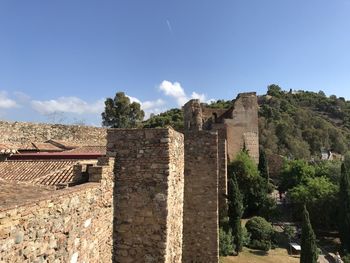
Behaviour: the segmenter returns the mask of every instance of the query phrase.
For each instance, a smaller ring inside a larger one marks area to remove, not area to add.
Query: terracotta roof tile
[[[64,150],[64,149],[61,148],[54,145],[50,143],[38,143],[34,142],[33,145],[40,151],[51,151],[60,152]]]
[[[63,161],[59,160],[55,160],[45,161],[40,160],[36,161],[8,161],[0,162],[0,178],[2,179],[14,181],[31,182],[38,178],[52,174],[54,176],[56,171],[57,172],[74,166],[73,165],[78,162],[75,160],[65,160]],[[69,174],[69,168],[65,173]]]
[[[72,153],[78,153],[76,154],[83,153],[100,153],[105,155],[106,153],[106,146],[81,146],[83,147],[78,147],[78,148],[67,151],[67,152]]]
[[[32,182],[35,184],[48,185],[52,186],[55,185],[68,183],[73,181],[73,165],[70,165],[58,170],[54,171],[35,179]]]

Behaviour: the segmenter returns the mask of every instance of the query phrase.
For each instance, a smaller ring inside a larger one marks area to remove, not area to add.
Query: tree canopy
[[[259,101],[260,107],[259,114],[260,142],[268,153],[276,153],[297,159],[308,159],[312,156],[319,156],[322,149],[331,150],[340,153],[344,153],[349,149],[350,131],[350,101],[345,101],[344,98],[338,98],[334,96],[327,97],[322,91],[318,93],[306,91],[285,92],[277,85],[273,84],[268,87],[267,96],[260,96]]]
[[[105,109],[102,115],[102,122],[103,126],[107,127],[116,128],[134,128],[139,126],[144,117],[144,112],[141,108],[141,106],[139,103],[130,101],[129,97],[126,96],[124,92],[117,92],[114,98],[107,98],[105,101]]]
[[[339,225],[340,234],[343,247],[346,253],[350,253],[350,175],[349,156],[347,154],[346,159],[342,165],[341,170],[340,188],[339,195],[340,210]]]
[[[305,206],[304,205],[303,212],[302,230],[301,243],[301,248],[300,263],[317,263],[318,256],[317,253],[316,238],[309,219],[309,215],[307,210]]]

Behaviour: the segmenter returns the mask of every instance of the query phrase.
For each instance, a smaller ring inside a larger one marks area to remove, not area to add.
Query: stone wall
[[[258,163],[259,157],[259,140],[258,117],[258,109],[257,98],[256,93],[240,93],[234,102],[230,119],[225,117],[224,122],[227,126],[227,134],[228,156],[229,161],[233,161],[238,153],[242,148],[245,143],[249,151],[249,154],[256,163]]]
[[[183,229],[183,262],[186,263],[218,262],[219,258],[218,250],[219,246],[218,239],[218,143],[218,137],[217,132],[201,131],[185,132],[185,191]]]
[[[67,141],[79,145],[106,145],[106,129],[104,128],[84,126],[72,125],[50,124],[29,123],[23,122],[10,122],[0,121],[0,143],[28,143],[28,141],[39,142],[43,142],[50,139]]]
[[[181,262],[182,254],[182,227],[184,179],[183,175],[184,157],[183,135],[171,129],[109,129],[107,137],[107,156],[116,156],[115,176],[114,207],[114,262],[137,262],[156,263],[161,262],[172,263]]]
[[[19,204],[13,207],[1,207],[0,212],[0,262],[111,262],[112,256],[112,229],[113,209],[112,205],[113,181],[113,160],[110,160],[110,165],[96,166],[92,171],[91,181],[97,181],[53,192],[50,196],[44,196],[34,202]]]

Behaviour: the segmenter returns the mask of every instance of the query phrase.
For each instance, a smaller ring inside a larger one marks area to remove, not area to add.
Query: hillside
[[[317,93],[306,91],[283,91],[278,85],[270,85],[265,95],[259,96],[259,117],[260,143],[265,149],[267,153],[275,153],[298,159],[302,158],[307,159],[311,157],[320,157],[321,151],[331,150],[334,152],[342,154],[350,149],[350,102],[341,97],[338,98],[334,95],[328,97],[321,91]],[[177,109],[172,109],[158,115],[153,116],[142,124],[146,128],[162,127],[170,125],[176,129],[181,130],[183,126],[183,114],[181,110]],[[227,108],[232,105],[232,101],[218,100],[208,106],[215,108]]]
[[[321,150],[331,150],[338,153],[343,153],[349,149],[350,131],[350,101],[347,101],[343,98],[338,98],[334,95],[328,97],[321,91],[317,93],[306,91],[289,92],[283,91],[278,85],[269,85],[267,94],[259,97],[259,114],[260,144],[269,152],[277,153],[294,158],[307,158],[320,156]]]

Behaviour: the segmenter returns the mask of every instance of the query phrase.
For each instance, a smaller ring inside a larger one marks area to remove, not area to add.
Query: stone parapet
[[[14,207],[3,208],[0,212],[0,262],[112,262],[112,250],[113,190],[113,167],[106,166],[101,169],[100,179],[98,183],[88,183],[65,189],[45,193],[46,195],[30,202],[24,202]]]
[[[109,129],[107,137],[107,156],[115,156],[117,161],[115,166],[114,215],[114,262],[146,262],[150,263],[167,262],[171,263],[181,262],[182,254],[182,226],[184,179],[183,172],[184,158],[183,135],[171,129]]]
[[[0,121],[0,143],[11,144],[11,143],[15,144],[28,143],[29,141],[36,142],[44,142],[48,140],[60,140],[73,143],[76,145],[106,145],[106,128],[84,126],[78,125],[47,124],[23,122],[12,122]]]
[[[213,263],[218,262],[219,258],[218,225],[218,173],[219,169],[218,150],[218,136],[217,132],[202,131],[196,132],[185,132],[185,191],[183,229],[183,263],[198,263],[207,262]]]

